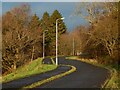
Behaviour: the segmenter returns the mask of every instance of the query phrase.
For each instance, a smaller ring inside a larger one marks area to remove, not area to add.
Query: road
[[[58,66],[57,69],[43,73],[35,75],[34,75],[20,79],[19,79],[5,83],[2,84],[2,88],[4,89],[9,88],[14,88],[19,89],[23,87],[31,84],[37,82],[51,77],[52,76],[57,75],[61,73],[63,73],[71,69],[71,67],[63,66]]]
[[[61,78],[59,78],[50,82],[37,87],[36,88],[100,88],[101,86],[110,74],[110,72],[106,69],[98,67],[85,63],[75,60],[66,60],[63,58],[59,58],[59,64],[73,65],[73,67],[74,65],[77,69],[78,70],[68,75]],[[70,70],[70,67],[64,67],[66,66],[62,67],[60,65],[57,69],[41,74],[35,75],[21,79],[16,80],[6,83],[3,84],[3,88],[20,88],[24,86],[29,85],[33,83],[50,77],[67,71]],[[48,61],[50,60],[45,59]],[[35,88],[33,89],[34,90]]]
[[[108,77],[110,74],[110,72],[106,69],[95,66],[82,62],[75,60],[66,60],[63,58],[59,58],[59,64],[67,64],[75,66],[77,69],[77,71],[72,73],[72,74],[66,76],[55,80],[45,84],[41,86],[35,87],[38,88],[101,88],[101,86]]]

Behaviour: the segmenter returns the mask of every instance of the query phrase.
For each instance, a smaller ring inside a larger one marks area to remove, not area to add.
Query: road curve
[[[57,60],[59,60],[59,64],[71,65],[76,67],[77,69],[76,71],[70,74],[63,77],[57,79],[50,82],[37,87],[35,88],[101,88],[101,86],[110,74],[110,72],[106,69],[91,65],[91,64],[84,63],[76,60],[67,60],[63,57],[62,57]],[[60,66],[56,69],[51,71],[46,72],[46,73],[34,75],[29,77],[27,77],[20,79],[15,80],[7,83],[3,83],[2,86],[3,89],[10,88],[22,88],[24,86],[29,85],[38,81],[46,79],[51,77],[52,76],[57,75],[59,74],[67,71],[70,70],[70,67],[66,67]],[[49,59],[44,59],[48,61],[47,62],[51,59],[47,58]],[[35,89],[34,87],[33,90]]]
[[[73,73],[58,79],[54,80],[50,82],[37,87],[35,88],[101,88],[101,85],[104,84],[105,80],[107,79],[110,74],[110,72],[106,69],[100,67],[94,66],[90,64],[85,63],[80,61],[74,60],[66,60],[63,58],[59,58],[59,64],[63,64],[75,66],[77,69],[77,71],[73,72]]]
[[[59,66],[54,70],[43,73],[38,74],[27,77],[26,77],[19,79],[11,81],[6,83],[2,83],[2,87],[3,89],[10,88],[14,88],[19,89],[25,86],[30,85],[33,83],[46,79],[59,74],[60,74],[68,71],[72,68],[68,66]]]

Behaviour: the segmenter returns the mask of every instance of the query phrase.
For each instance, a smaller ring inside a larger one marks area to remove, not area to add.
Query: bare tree
[[[2,62],[3,66],[3,70],[12,71],[10,70],[16,69],[17,65],[17,63],[22,62],[23,58],[22,58],[23,56],[22,49],[26,47],[27,45],[31,43],[32,39],[29,38],[29,31],[27,29],[27,23],[29,20],[28,21],[29,12],[28,14],[29,10],[29,7],[27,5],[23,5],[23,6],[16,8],[12,9],[9,13],[8,11],[4,16],[3,14],[3,19],[2,23],[3,27],[3,32],[2,32],[3,34],[2,39],[3,37],[2,45],[3,49],[2,47],[3,54],[2,52],[3,61]]]
[[[106,49],[108,53],[111,58],[116,58],[119,56],[116,56],[118,52],[118,47],[117,49],[118,45],[118,3],[107,2],[99,3],[95,2],[97,3],[83,3],[80,5],[79,3],[77,6],[75,12],[76,15],[79,15],[90,23],[90,27],[88,31],[86,32],[85,32],[88,36],[89,38],[84,41],[86,41],[86,45],[87,47],[89,46],[93,46],[88,48],[89,49],[95,47],[94,48],[95,50],[96,48],[98,53],[98,45],[100,48],[101,46],[101,45],[106,48]],[[101,49],[102,51],[102,48]]]
[[[59,54],[62,55],[72,55],[73,54],[72,51],[72,39],[73,41],[72,37],[68,34],[70,33],[66,33],[66,34],[61,35],[59,42],[58,46],[59,44],[58,49],[59,47]]]
[[[118,49],[116,47],[116,46],[118,43],[118,22],[117,17],[113,17],[111,14],[110,16],[106,16],[106,18],[104,18],[100,21],[99,22],[94,28],[95,30],[92,31],[88,34],[91,34],[91,38],[90,36],[91,39],[96,41],[96,45],[100,44],[100,43],[104,45],[108,51],[109,54],[112,58],[114,55],[114,50]]]

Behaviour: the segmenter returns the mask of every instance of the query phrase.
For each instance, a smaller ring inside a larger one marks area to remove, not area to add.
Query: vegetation
[[[19,79],[24,77],[28,77],[32,75],[38,74],[52,70],[56,68],[57,66],[55,64],[51,65],[42,64],[42,58],[39,58],[35,60],[34,61],[27,64],[23,66],[18,68],[19,69],[15,69],[17,70],[5,76],[3,76],[2,80],[4,81],[2,82],[7,82],[12,80]]]
[[[19,67],[29,62],[31,62],[39,57],[43,56],[42,55],[43,37],[43,33],[46,29],[49,32],[45,32],[45,41],[46,47],[45,45],[46,50],[45,55],[54,56],[55,54],[55,31],[56,31],[55,27],[56,19],[61,18],[62,16],[56,9],[51,16],[46,12],[44,13],[42,18],[40,19],[36,14],[32,15],[31,12],[31,7],[27,4],[23,4],[22,6],[16,7],[5,13],[2,17],[3,18],[2,23],[2,62],[2,74],[5,75],[9,74],[9,73],[13,72]],[[65,23],[61,20],[58,21],[59,29],[58,27],[59,35],[60,35],[66,32],[66,28]]]
[[[36,82],[32,84],[25,87],[22,88],[33,88],[41,85],[56,79],[67,75],[77,70],[76,69],[74,66],[68,65],[64,65],[69,67],[73,68],[68,71],[57,75],[56,75],[41,81]]]
[[[93,59],[89,59],[81,58],[78,56],[69,56],[65,58],[67,59],[78,60],[84,62],[95,65],[96,66],[102,67],[108,69],[109,70],[111,74],[107,79],[103,85],[102,83],[102,88],[117,88],[115,89],[120,88],[119,85],[120,85],[120,81],[119,77],[120,73],[118,67],[115,66],[115,67],[112,65],[108,65],[110,64],[106,65],[100,64],[100,63],[96,61],[98,60]]]
[[[69,55],[79,55],[79,58],[84,58],[84,61],[89,63],[97,65],[100,65],[108,68],[114,71],[114,68],[116,72],[112,72],[112,78],[109,83],[106,87],[111,88],[119,88],[120,83],[119,74],[119,62],[120,64],[119,57],[119,46],[120,40],[118,33],[118,5],[119,7],[118,3],[112,3],[108,2],[110,3],[86,3],[78,4],[74,13],[75,15],[79,15],[85,19],[89,24],[89,26],[82,26],[76,27],[76,29],[72,32],[63,36],[61,40],[64,40],[64,37],[69,37],[70,33],[72,37],[70,37],[75,39],[73,40],[71,39],[70,43],[75,43],[74,48],[72,44],[71,46],[66,49],[71,50],[71,54],[70,52]],[[69,40],[64,41],[67,42],[69,42]],[[90,60],[91,60],[93,62],[91,63]],[[61,45],[64,46],[65,46],[66,45]],[[95,59],[93,60],[90,59]],[[62,47],[64,48],[66,47]],[[72,51],[71,49],[72,47]],[[72,58],[74,58],[73,56]],[[88,14],[85,14],[86,13]]]
[[[49,30],[45,32],[45,38],[46,48],[45,46],[46,50],[47,48],[46,55],[52,56],[50,55],[55,55],[55,44],[56,30],[56,20],[60,18],[62,18],[62,16],[59,12],[58,10],[55,10],[51,16],[48,16],[50,15],[46,12],[44,13],[42,18],[41,21],[41,26],[43,29],[44,30]],[[66,33],[67,28],[66,27],[64,22],[62,21],[64,20],[58,20],[58,32],[59,38],[62,34]]]
[[[119,52],[119,48],[120,38],[118,34],[118,6],[120,6],[117,2],[109,2],[99,3],[95,2],[93,3],[85,3],[77,4],[77,6],[75,9],[74,15],[78,15],[84,19],[88,22],[88,25],[84,26],[79,26],[75,28],[72,32],[67,32],[67,28],[64,23],[63,20],[58,20],[58,31],[59,37],[58,48],[58,54],[61,55],[79,55],[79,58],[84,58],[93,59],[97,61],[95,63],[113,68],[119,73],[119,68],[118,64],[120,64],[119,57],[118,58]],[[56,21],[57,19],[62,17],[61,13],[57,10],[54,11],[50,16],[48,12],[45,12],[41,18],[41,20],[36,14],[32,15],[31,14],[31,9],[29,5],[22,5],[22,6],[14,8],[6,13],[2,16],[2,67],[3,65],[2,70],[3,75],[5,75],[16,71],[16,68],[18,68],[23,65],[31,62],[35,59],[42,56],[42,46],[43,32],[46,31],[45,34],[45,55],[50,56],[54,56],[55,54],[55,27]],[[116,75],[112,75],[117,78],[116,79],[112,79],[111,83],[113,82],[117,82],[120,87],[120,81],[118,78],[117,74],[114,74]]]
[[[99,61],[98,62],[105,64],[117,64],[119,60],[118,58],[118,54],[119,46],[118,48],[119,43],[118,32],[118,3],[83,3],[83,6],[78,4],[78,7],[76,8],[75,15],[79,15],[83,17],[87,22],[88,20],[89,26],[80,26],[75,28],[75,30],[73,30],[73,32],[66,34],[62,35],[61,38],[60,42],[61,40],[60,46],[62,46],[58,48],[63,48],[67,51],[69,51],[70,52],[66,54],[69,55],[79,55],[83,53],[84,54],[90,54],[91,56],[91,58],[95,58]],[[64,54],[65,51],[62,49]],[[82,10],[84,9],[85,11]],[[61,42],[63,41],[64,43]],[[104,60],[107,59],[109,60]],[[60,52],[62,52],[61,50]],[[86,13],[88,14],[85,14]]]

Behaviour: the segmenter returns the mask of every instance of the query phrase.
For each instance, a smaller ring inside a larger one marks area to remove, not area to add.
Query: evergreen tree
[[[57,23],[58,27],[58,37],[62,34],[66,32],[66,27],[64,22],[62,22],[64,21],[59,18],[62,18],[62,15],[57,11],[59,10],[55,10],[51,16],[50,19],[50,27],[49,36],[51,41],[48,47],[49,47],[48,50],[50,51],[52,51],[48,53],[50,54],[48,55],[55,55],[55,49],[56,45],[55,45],[56,31],[56,20],[59,19],[58,22],[57,21],[58,25]],[[51,52],[53,53],[51,54],[51,53]],[[51,50],[49,50],[49,49],[50,49]]]
[[[29,24],[30,31],[31,30],[37,30],[39,28],[40,24],[39,18],[35,13],[31,20]]]
[[[50,27],[50,17],[48,13],[49,12],[45,12],[42,17],[40,21],[40,25],[42,29],[42,32],[45,32],[45,47],[47,50],[44,50],[49,52],[48,49],[48,45],[49,46],[51,42],[51,38]],[[47,30],[47,31],[46,32],[46,30]],[[46,55],[46,52],[45,53]]]
[[[66,31],[66,27],[64,22],[62,21],[64,20],[60,20],[59,18],[62,18],[62,15],[57,11],[59,10],[55,10],[51,16],[50,18],[50,22],[51,22],[50,26],[53,32],[56,32],[56,20],[58,19],[59,19],[58,21],[58,33],[61,34],[65,33]]]
[[[47,31],[46,33],[45,31],[45,44],[46,46],[45,47],[47,51],[46,54],[49,55],[54,55],[55,51],[55,44],[56,30],[56,20],[63,17],[62,16],[58,11],[59,10],[55,10],[51,16],[49,16],[48,12],[45,12],[43,15],[41,20],[40,21],[40,25],[42,29],[42,31],[48,30]],[[64,22],[62,21],[64,20],[58,20],[58,34],[59,36],[64,33],[66,32],[66,27]]]
[[[45,31],[45,41],[46,45],[49,45],[50,40],[51,42],[50,33],[50,17],[48,13],[49,12],[45,12],[42,17],[41,22],[40,20],[40,25],[42,29],[42,32]],[[46,31],[47,29],[47,33]]]
[[[41,25],[42,29],[47,30],[49,30],[49,21],[50,17],[48,13],[49,12],[45,12],[42,17],[40,24],[40,27]]]
[[[32,40],[30,48],[31,54],[31,62],[34,58],[35,60],[35,57],[38,57],[38,53],[40,56],[41,52],[39,52],[43,50],[41,50],[42,48],[42,32],[41,31],[43,30],[41,30],[39,17],[35,14],[32,18],[29,24],[29,29],[30,33],[29,34],[29,38],[32,38],[33,42]]]

